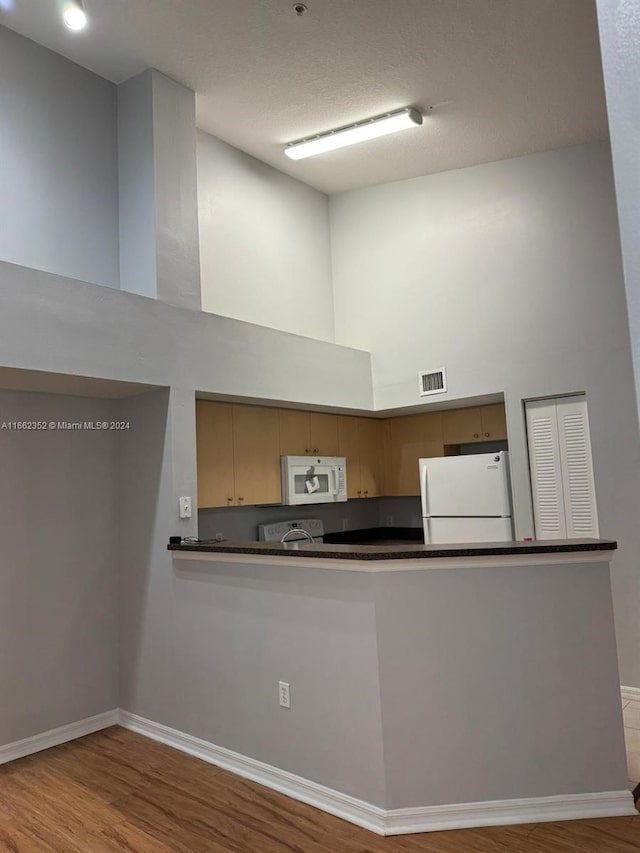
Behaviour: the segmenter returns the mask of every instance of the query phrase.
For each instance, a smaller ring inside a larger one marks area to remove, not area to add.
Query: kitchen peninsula
[[[208,622],[210,647],[193,652],[215,657],[216,690],[226,697],[207,724],[215,743],[241,757],[225,766],[375,831],[390,834],[457,827],[634,813],[627,782],[609,569],[617,543],[606,540],[466,544],[453,546],[244,543],[186,543],[170,545],[175,576],[187,594],[216,616]],[[278,682],[290,684],[291,709],[278,706]]]

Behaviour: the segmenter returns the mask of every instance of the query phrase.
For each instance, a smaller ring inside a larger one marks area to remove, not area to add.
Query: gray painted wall
[[[147,70],[118,86],[119,229],[121,289],[156,298],[181,307],[200,309],[200,279],[196,190],[195,93],[153,69]]]
[[[381,526],[410,527],[422,528],[420,498],[389,498],[352,500],[338,504],[292,507],[285,506],[259,507],[238,507],[214,509],[203,509],[198,512],[198,529],[200,538],[214,538],[220,532],[225,539],[242,540],[257,539],[257,525],[296,519],[318,518],[322,520],[326,533],[365,529]]]
[[[187,669],[178,659],[166,674],[173,682],[176,727],[377,805],[384,805],[384,779],[375,618],[370,577],[308,569],[218,564],[215,568],[174,568],[172,619],[167,632],[180,653],[191,662]],[[286,712],[278,706],[278,680],[290,682],[292,709]],[[192,627],[188,634],[181,629],[181,623]]]
[[[613,563],[614,593],[623,684],[640,685],[640,620],[640,576],[637,562],[640,540],[635,508],[640,505],[640,443],[611,165],[607,146],[603,143],[563,149],[343,194],[331,199],[332,237],[337,342],[371,349],[375,406],[381,408],[418,404],[416,376],[420,369],[447,367],[448,394],[437,401],[505,392],[517,538],[534,535],[522,400],[582,391],[587,393],[601,534],[618,540],[621,547]]]
[[[374,576],[386,777],[387,808],[496,800],[626,789],[627,777],[608,565],[586,564],[441,570]]]
[[[0,504],[3,549],[0,579],[0,677],[3,699],[0,703],[0,743],[11,742],[118,707],[118,554],[116,508],[119,494],[116,473],[117,433],[100,431],[17,431],[0,428],[0,453],[2,464]],[[7,421],[76,421],[113,419],[115,408],[111,401],[7,391],[0,393],[0,426]]]
[[[203,132],[197,132],[198,169],[198,195],[202,281],[202,305],[204,310],[323,340],[333,341],[333,302],[329,237],[329,212],[327,196]]]
[[[0,365],[131,381],[189,390],[193,400],[193,390],[281,402],[287,401],[367,410],[372,406],[370,355],[364,352],[206,313],[179,308],[138,295],[101,288],[0,262]],[[193,434],[182,440],[195,445]]]
[[[195,92],[152,69],[153,121],[155,181],[155,216],[157,232],[157,285],[159,298],[173,305],[199,310],[201,305],[197,193],[196,118]]]
[[[379,526],[379,502],[376,498],[364,500],[352,500],[339,504],[307,506],[240,507],[200,510],[198,514],[198,528],[200,538],[215,538],[217,533],[222,533],[224,538],[238,540],[249,540],[257,538],[257,525],[299,519],[317,518],[323,521],[326,532],[363,529]]]
[[[124,290],[155,298],[157,297],[157,280],[155,183],[153,123],[152,72],[148,70],[120,84],[117,91],[118,143],[120,288]]]
[[[60,56],[5,28],[0,26],[0,78],[2,82],[0,136],[0,259],[14,263],[110,287],[119,287],[117,138],[116,133],[116,90],[114,85]]]
[[[121,707],[205,737],[220,734],[204,725],[209,706],[216,701],[215,683],[204,680],[190,699],[175,686],[200,679],[194,648],[210,648],[207,623],[202,625],[183,601],[183,588],[175,582],[166,546],[168,534],[196,535],[198,519],[178,520],[178,496],[196,494],[195,421],[194,386],[203,391],[240,394],[265,399],[322,402],[328,406],[371,407],[370,357],[365,353],[203,313],[181,309],[139,295],[93,286],[8,264],[0,264],[0,364],[58,372],[172,385],[171,391],[161,391],[113,404],[121,417],[131,421],[131,430],[118,436],[117,459],[110,464],[117,474],[118,515],[110,529],[120,528],[121,630],[120,637]],[[0,734],[5,741],[70,721],[51,714],[38,729],[10,728]],[[35,546],[46,554],[52,546],[48,537],[32,531]],[[84,495],[83,508],[100,523],[104,513]],[[64,597],[64,591],[48,589],[48,605]],[[80,456],[83,474],[91,477],[91,461]],[[92,566],[101,565],[99,548],[91,547]],[[68,520],[72,531],[83,517]],[[22,666],[23,654],[16,656],[14,666]],[[115,633],[111,649],[118,648]],[[205,691],[206,704],[198,706]]]
[[[195,459],[182,444],[181,435],[195,429],[193,395],[160,390],[118,403],[120,411],[133,425],[119,444],[121,552],[121,706],[125,709],[374,802],[382,803],[384,789],[374,611],[369,580],[367,576],[338,578],[318,570],[276,569],[265,574],[263,567],[223,566],[204,570],[176,569],[166,547],[168,530],[188,534],[195,526],[186,522],[180,531],[173,510],[180,494],[193,494]],[[286,679],[294,685],[290,714],[278,708],[277,682]],[[328,683],[340,700],[327,707]]]
[[[614,0],[596,0],[612,153],[615,179],[631,338],[636,381],[636,394],[640,405],[640,242],[638,238],[638,224],[640,220],[640,153],[638,142],[640,135],[640,88],[637,83],[640,78],[640,8],[637,3]]]

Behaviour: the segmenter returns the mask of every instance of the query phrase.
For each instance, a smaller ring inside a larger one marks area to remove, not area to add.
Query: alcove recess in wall
[[[309,455],[344,456],[347,461],[348,499],[363,500],[380,497],[420,497],[418,459],[423,458],[495,452],[508,449],[504,405],[497,394],[464,402],[476,404],[457,409],[454,401],[385,413],[351,415],[255,405],[236,399],[216,400],[200,397],[196,400],[196,421],[199,509],[228,508],[280,504],[280,457],[284,455]]]
[[[444,451],[444,456],[453,456],[507,449],[507,432],[505,408],[503,402],[489,405],[457,409],[442,412],[442,424]]]

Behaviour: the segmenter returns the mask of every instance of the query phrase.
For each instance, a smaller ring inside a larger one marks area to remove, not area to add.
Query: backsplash
[[[336,504],[320,504],[300,507],[284,506],[260,507],[255,506],[212,509],[202,509],[198,511],[198,534],[200,539],[213,539],[220,533],[225,539],[238,540],[257,540],[257,524],[309,518],[321,518],[327,532],[338,532],[346,529],[353,530],[384,526],[422,527],[420,498],[399,498],[387,497],[354,500]]]

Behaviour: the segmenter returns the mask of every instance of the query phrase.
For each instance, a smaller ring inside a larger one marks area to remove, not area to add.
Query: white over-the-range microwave
[[[282,504],[288,505],[314,504],[347,501],[346,461],[345,457],[281,456]]]

